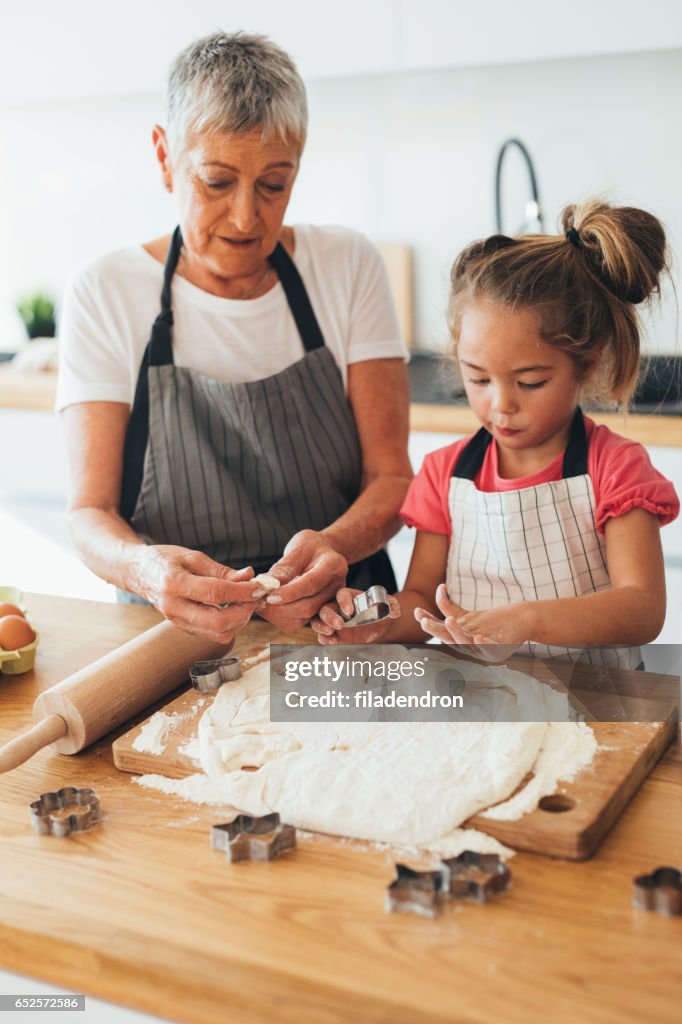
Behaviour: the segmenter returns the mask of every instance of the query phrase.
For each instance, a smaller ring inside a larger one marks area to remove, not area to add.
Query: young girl
[[[335,603],[325,605],[312,623],[321,643],[427,641],[432,635],[449,644],[503,645],[505,654],[529,642],[537,654],[559,653],[551,646],[637,645],[655,639],[665,618],[665,582],[659,528],[676,517],[680,506],[672,484],[652,467],[646,449],[583,416],[578,400],[588,390],[625,408],[638,380],[640,337],[636,306],[657,292],[666,264],[665,234],[659,220],[644,211],[593,201],[563,210],[561,236],[494,236],[466,247],[454,264],[451,276],[450,319],[453,343],[469,402],[482,425],[478,433],[430,454],[412,484],[400,514],[418,532],[405,588],[392,599],[391,618],[370,626],[342,629],[356,591],[340,590]],[[615,648],[617,662],[635,667],[640,655]]]

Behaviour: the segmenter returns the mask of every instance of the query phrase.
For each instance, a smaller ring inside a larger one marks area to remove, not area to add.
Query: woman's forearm
[[[600,645],[617,644],[638,644],[652,642],[661,631],[665,617],[665,597],[633,586],[611,589],[576,597],[530,602],[523,606],[523,614],[528,614],[530,621],[529,636],[532,641],[559,645],[592,644]]]
[[[355,563],[379,550],[401,527],[399,512],[410,482],[410,477],[392,476],[381,476],[369,483],[356,500],[341,516],[322,531],[321,535],[351,564]]]
[[[128,591],[137,592],[140,559],[147,546],[135,531],[116,513],[97,508],[82,507],[71,511],[68,518],[70,533],[80,557],[90,570],[105,581]]]

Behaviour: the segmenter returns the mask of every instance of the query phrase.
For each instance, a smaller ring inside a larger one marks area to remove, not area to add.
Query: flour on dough
[[[280,580],[270,574],[264,573],[255,576],[251,582],[259,584],[265,591],[274,591],[280,587]]]
[[[429,721],[269,722],[270,664],[266,662],[250,668],[240,680],[222,687],[198,724],[198,749],[201,765],[210,782],[211,799],[259,816],[276,810],[283,820],[303,829],[385,843],[433,849],[444,845],[466,819],[495,804],[491,817],[519,817],[547,793],[555,791],[557,780],[570,778],[591,761],[597,745],[590,727],[578,722],[548,723],[570,717],[567,697],[524,674],[500,666],[488,667],[466,662],[456,665],[466,682],[466,714],[477,717],[476,690],[485,691],[486,708],[493,688],[499,721]],[[529,708],[546,710],[546,722],[522,721]],[[421,652],[392,648],[392,657],[400,660],[418,657]],[[513,796],[525,777],[539,767],[529,785]],[[512,707],[520,721],[508,721]],[[313,647],[310,656],[319,655],[319,647]],[[451,668],[451,657],[440,654]],[[192,788],[200,790],[199,776]]]

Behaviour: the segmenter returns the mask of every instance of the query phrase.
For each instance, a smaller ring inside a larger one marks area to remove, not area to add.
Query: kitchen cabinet
[[[422,0],[418,3],[408,1],[403,6],[401,15],[404,41],[403,67],[407,70],[488,65],[672,49],[682,46],[682,8],[670,0],[650,0],[644,17],[641,4],[633,0],[603,0],[598,5],[591,0],[576,0],[549,4],[534,0],[518,0],[513,4],[486,2],[475,5],[439,0]]]
[[[477,5],[451,0],[348,0],[344,5],[326,5],[320,22],[320,6],[312,0],[300,0],[284,5],[273,0],[252,1],[245,16],[243,6],[228,0],[196,0],[190,6],[180,0],[166,0],[160,24],[156,5],[123,0],[111,8],[81,0],[72,0],[66,9],[43,0],[29,6],[8,8],[0,17],[0,94],[8,105],[69,99],[162,94],[170,61],[189,42],[220,27],[229,32],[238,29],[267,34],[292,54],[305,78],[310,79],[475,66],[670,49],[682,46],[682,9],[671,0],[648,0],[645,17],[637,0],[604,0],[598,5],[589,0],[549,4],[536,0],[518,0],[514,5],[495,0]],[[40,20],[41,32],[35,33],[36,17]]]

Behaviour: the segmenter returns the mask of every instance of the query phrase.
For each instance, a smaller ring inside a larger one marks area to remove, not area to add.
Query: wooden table
[[[450,904],[435,921],[383,912],[383,889],[392,876],[392,861],[374,851],[308,841],[274,864],[230,864],[209,845],[209,828],[220,813],[138,787],[112,766],[110,738],[71,759],[44,752],[0,781],[0,966],[176,1020],[192,1022],[331,1024],[408,1024],[552,1022],[679,1022],[682,1003],[682,920],[630,908],[631,878],[658,865],[682,864],[682,755],[678,746],[658,765],[592,861],[574,864],[521,854],[511,860],[515,889],[488,906]],[[28,595],[29,609],[42,635],[36,672],[23,677],[0,677],[0,740],[28,725],[35,694],[159,620],[154,609]],[[94,786],[101,799],[105,820],[92,831],[64,840],[37,836],[29,824],[28,805],[41,792],[69,783]]]

